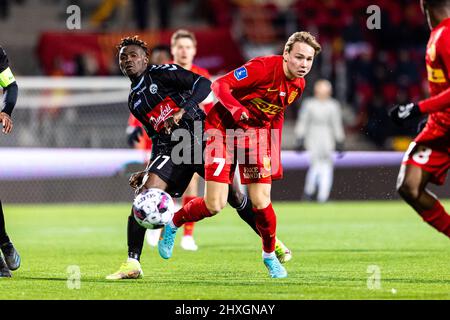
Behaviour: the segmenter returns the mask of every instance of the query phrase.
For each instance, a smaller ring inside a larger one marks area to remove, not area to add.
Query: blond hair
[[[171,46],[174,46],[177,40],[181,38],[187,38],[191,39],[195,47],[197,44],[196,38],[194,34],[194,33],[184,29],[178,29],[171,37]]]
[[[297,42],[305,43],[311,46],[315,51],[315,56],[316,56],[322,51],[321,46],[316,39],[312,34],[306,31],[299,31],[301,32],[296,32],[290,36],[285,45],[284,50],[285,51],[289,53],[292,49],[294,44]]]

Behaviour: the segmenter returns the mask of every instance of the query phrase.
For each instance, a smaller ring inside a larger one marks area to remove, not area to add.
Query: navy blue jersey
[[[164,128],[164,121],[182,108],[186,110],[179,124],[179,128],[187,129],[194,137],[194,121],[204,121],[206,114],[198,107],[198,103],[202,102],[210,92],[210,81],[199,75],[187,70],[176,64],[166,64],[164,65],[150,65],[144,73],[137,79],[133,81],[128,101],[128,106],[130,111],[136,119],[140,121],[153,141],[153,156],[161,152],[161,149],[166,149],[173,145],[171,141],[171,135],[166,134]]]

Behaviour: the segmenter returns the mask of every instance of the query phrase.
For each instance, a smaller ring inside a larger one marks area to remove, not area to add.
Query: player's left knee
[[[219,197],[219,198],[206,197],[205,202],[206,207],[211,214],[211,215],[215,215],[219,213],[226,205],[226,201],[223,199]]]

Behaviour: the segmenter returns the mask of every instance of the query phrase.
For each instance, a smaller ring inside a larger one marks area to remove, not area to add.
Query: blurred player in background
[[[282,178],[281,157],[281,130],[283,125],[285,109],[302,95],[305,85],[305,77],[311,69],[315,56],[321,51],[321,47],[309,32],[296,32],[288,40],[284,49],[283,55],[260,57],[251,60],[241,67],[216,80],[212,85],[213,92],[219,101],[207,115],[205,130],[216,131],[208,138],[205,154],[205,170],[206,190],[204,198],[195,198],[175,214],[172,221],[164,227],[158,246],[160,256],[166,259],[171,258],[177,229],[186,222],[197,221],[214,215],[221,211],[226,204],[229,186],[233,180],[236,166],[235,156],[237,148],[243,149],[246,156],[256,158],[256,164],[239,162],[242,183],[247,184],[249,197],[253,205],[256,225],[263,242],[263,261],[272,278],[287,278],[287,272],[276,256],[276,216],[272,206],[270,197],[272,180]],[[257,134],[257,140],[237,136],[237,142],[232,138],[232,144],[228,145],[227,129],[238,129],[251,130]],[[271,140],[273,134],[275,134],[275,139]]]
[[[440,232],[450,238],[450,216],[435,195],[426,189],[429,182],[440,185],[445,182],[446,175],[450,167],[450,0],[422,0],[421,5],[431,31],[425,58],[428,75],[429,90],[431,97],[416,103],[395,106],[389,113],[393,121],[401,125],[411,119],[425,115],[429,115],[426,125],[411,144],[405,154],[398,177],[397,188],[400,195],[425,221]]]
[[[0,112],[0,120],[3,134],[11,134],[13,127],[13,123],[11,119],[11,115],[16,103],[18,94],[18,87],[13,74],[10,68],[7,56],[2,47],[0,47],[0,85],[3,89],[3,106]],[[0,256],[0,277],[11,277],[12,275],[10,271],[14,271],[20,267],[20,257],[9,238],[6,232],[4,217],[1,200],[0,201],[0,249],[2,253]]]
[[[210,80],[210,75],[207,70],[193,64],[196,53],[197,43],[195,36],[193,33],[183,29],[179,29],[171,36],[171,51],[173,58],[173,62],[181,66],[185,69],[200,75]],[[198,248],[193,237],[194,226],[195,222],[189,222],[184,224],[184,234],[181,243],[181,247],[186,250],[196,251]],[[182,198],[182,207],[198,196],[199,178],[200,178],[198,174],[194,174],[191,182],[185,192]],[[207,114],[212,107],[213,104],[212,93],[199,105]]]
[[[317,192],[317,201],[322,203],[328,200],[333,181],[333,155],[334,151],[342,152],[345,137],[340,106],[338,101],[332,98],[332,84],[327,80],[323,79],[317,81],[314,85],[314,97],[305,99],[300,109],[295,129],[296,141],[298,150],[307,150],[310,158],[310,165],[306,175],[304,191],[304,197],[309,200],[313,199]]]

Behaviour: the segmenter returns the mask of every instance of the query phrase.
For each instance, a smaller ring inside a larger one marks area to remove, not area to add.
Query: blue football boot
[[[269,271],[269,274],[271,278],[286,278],[287,276],[287,272],[280,262],[276,257],[272,258],[264,258],[263,261],[265,265]]]
[[[174,246],[174,243],[177,231],[178,228],[174,228],[169,225],[171,224],[166,224],[161,234],[160,238],[158,242],[158,250],[161,257],[165,259],[169,259],[172,255],[173,250]]]

